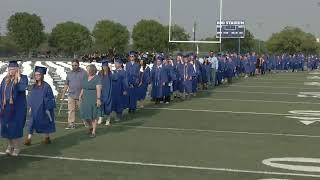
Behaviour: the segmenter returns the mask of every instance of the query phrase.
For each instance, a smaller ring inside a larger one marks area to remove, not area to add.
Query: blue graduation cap
[[[8,67],[12,67],[16,68],[19,67],[18,62],[19,61],[13,60],[11,61],[9,61],[9,63]]]
[[[123,64],[123,62],[120,58],[116,58],[118,59],[115,59],[114,63],[115,61],[115,64]]]
[[[183,57],[185,58],[189,58],[189,54],[184,54]]]
[[[129,54],[129,56],[136,56],[137,54],[138,53],[134,51],[130,51]]]
[[[156,60],[158,60],[163,61],[164,59],[164,57],[160,55],[159,54],[156,58]]]
[[[190,54],[189,52],[189,57],[192,58],[196,58],[196,56],[192,51]]]
[[[144,56],[141,58],[141,60],[146,61],[148,61],[148,57]]]
[[[39,72],[41,74],[45,75],[47,72],[47,68],[46,67],[36,66],[35,68],[35,72]]]
[[[108,61],[109,60],[105,59],[101,61],[102,66],[108,66]]]

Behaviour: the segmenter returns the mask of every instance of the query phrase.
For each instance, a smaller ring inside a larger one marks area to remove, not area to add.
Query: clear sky
[[[6,23],[8,18],[14,13],[23,11],[31,13],[35,13],[41,17],[48,33],[57,23],[71,20],[78,22],[86,26],[91,30],[96,22],[103,19],[108,19],[116,21],[128,26],[130,31],[134,24],[141,19],[154,19],[159,21],[163,24],[168,24],[169,14],[169,0],[0,0],[0,32],[4,33],[6,30]],[[286,26],[297,26],[320,37],[320,0],[223,0],[223,15],[224,19],[245,20],[247,24],[247,28],[251,30],[255,36],[264,40],[270,37],[273,32],[277,32]],[[173,0],[173,19],[174,23],[181,25],[190,33],[195,20],[198,25],[198,38],[201,38],[214,35],[216,31],[215,28],[215,23],[218,18],[219,10],[219,0]]]

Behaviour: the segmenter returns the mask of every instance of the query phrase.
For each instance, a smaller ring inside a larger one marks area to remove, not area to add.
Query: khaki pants
[[[215,86],[216,82],[216,74],[217,70],[213,68],[211,70],[210,83],[212,86]]]
[[[68,123],[71,124],[75,122],[76,112],[76,108],[80,109],[78,108],[80,108],[80,103],[79,99],[77,99],[69,97],[68,100]]]

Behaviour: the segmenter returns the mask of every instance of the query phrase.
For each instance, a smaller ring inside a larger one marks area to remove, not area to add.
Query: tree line
[[[43,24],[39,15],[22,12],[14,13],[8,20],[7,25],[7,34],[1,36],[0,43],[0,55],[7,54],[16,54],[20,53],[29,54],[33,52],[47,52],[66,55],[91,53],[97,51],[102,52],[106,52],[110,49],[114,49],[119,53],[123,53],[133,49],[138,51],[161,52],[186,51],[194,51],[194,44],[168,43],[168,26],[162,24],[154,20],[149,20],[143,19],[135,24],[131,33],[126,26],[114,21],[108,20],[102,20],[97,22],[91,32],[86,26],[79,23],[69,21],[60,23],[55,26],[50,33],[45,33]],[[316,54],[320,49],[315,36],[312,34],[304,32],[300,29],[295,27],[285,27],[281,32],[275,33],[266,42],[256,39],[248,29],[246,32],[245,38],[240,40],[241,48],[241,53],[253,51],[264,53],[273,53],[277,54],[286,53],[291,54],[295,53]],[[208,51],[212,50],[218,53],[221,49],[224,52],[238,52],[238,39],[223,39],[221,45],[217,44],[199,44],[200,51]],[[182,27],[176,24],[172,26],[172,32],[171,36],[173,40],[190,40],[192,36]],[[208,37],[201,40],[217,40],[216,37]]]

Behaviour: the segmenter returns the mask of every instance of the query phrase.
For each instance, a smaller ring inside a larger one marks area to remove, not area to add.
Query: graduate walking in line
[[[202,69],[201,67],[202,71],[201,73],[202,77],[202,85],[204,90],[207,90],[208,88],[209,82],[211,79],[210,80],[211,74],[211,68],[212,66],[210,62],[209,63],[209,59],[210,58],[206,57],[205,56],[204,61],[202,65]]]
[[[152,72],[151,70],[152,88],[151,97],[155,100],[155,104],[158,104],[163,100],[165,88],[166,83],[168,83],[168,74],[163,64],[162,65],[163,58],[160,56],[159,55],[156,59],[156,63],[153,67]]]
[[[137,89],[137,96],[139,107],[140,108],[144,108],[144,103],[146,96],[148,88],[148,84],[149,85],[151,81],[150,70],[149,66],[147,66],[147,60],[146,58],[142,58],[140,61],[140,70],[139,85]]]
[[[100,63],[102,63],[102,69],[98,74],[101,80],[102,89],[101,90],[101,114],[99,118],[98,124],[101,124],[103,121],[103,117],[107,117],[105,125],[109,126],[110,124],[110,120],[112,101],[112,82],[111,73],[110,69],[108,65],[108,61],[106,60],[104,60]]]
[[[182,93],[183,99],[189,99],[191,95],[192,91],[192,78],[194,75],[195,74],[193,66],[190,62],[189,64],[189,56],[187,55],[186,54],[183,58],[183,64],[179,65],[178,68],[179,77],[181,78],[181,84],[182,84],[180,88],[180,93]]]
[[[10,61],[8,68],[8,74],[4,78],[1,83],[0,92],[1,97],[0,100],[0,104],[1,108],[0,115],[1,137],[7,139],[8,143],[7,147],[5,152],[7,155],[18,156],[20,149],[20,145],[19,147],[21,137],[23,137],[23,129],[25,125],[27,109],[26,92],[28,84],[28,79],[26,75],[22,75],[19,69],[17,61]]]
[[[136,53],[132,51],[132,52],[129,53],[129,62],[127,63],[126,64],[125,70],[127,75],[128,85],[129,87],[128,92],[129,104],[128,102],[129,113],[133,113],[136,111],[137,105],[137,91],[139,84],[140,67],[138,63],[134,62],[136,61]]]
[[[121,59],[116,59],[115,62],[115,68],[116,68],[112,73],[112,91],[111,89],[112,95],[112,109],[111,107],[112,112],[116,112],[117,115],[115,121],[118,122],[122,119],[123,110],[124,110],[126,106],[126,102],[128,89],[128,82],[126,73],[123,69],[122,67],[122,63],[123,63]]]
[[[47,71],[47,67],[42,67],[36,66],[35,68],[34,75],[35,83],[32,88],[30,97],[29,98],[29,104],[31,115],[31,120],[29,126],[28,135],[25,141],[25,145],[31,145],[31,139],[34,132],[41,134],[44,134],[45,138],[42,142],[44,144],[50,144],[51,142],[50,135],[56,131],[55,122],[55,117],[54,110],[56,106],[55,98],[53,94],[52,89],[48,83],[44,81],[44,76]]]

